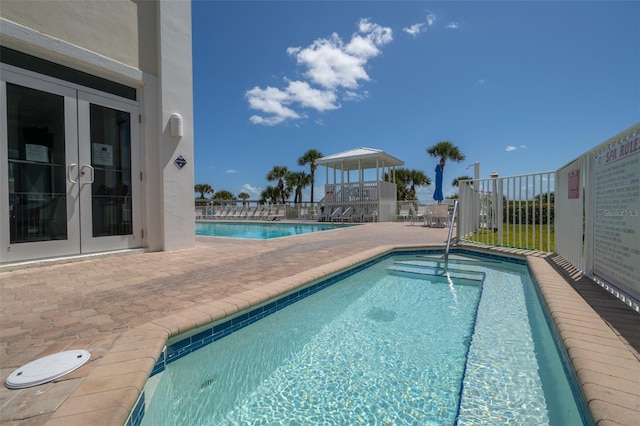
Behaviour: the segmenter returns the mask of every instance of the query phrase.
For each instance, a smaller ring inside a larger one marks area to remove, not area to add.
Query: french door
[[[2,126],[0,160],[0,237],[2,244],[2,261],[22,260],[115,250],[142,246],[141,231],[139,129],[138,105],[92,91],[15,72],[3,70],[1,84]]]

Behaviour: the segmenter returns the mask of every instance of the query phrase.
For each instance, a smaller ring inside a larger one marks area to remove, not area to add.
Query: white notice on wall
[[[640,229],[640,137],[636,136],[622,141],[596,157],[595,174],[595,203],[596,211],[594,225],[594,274],[604,279],[635,298],[640,299]]]
[[[109,145],[97,143],[93,143],[92,146],[93,153],[92,158],[92,164],[95,165],[109,166],[113,166],[113,146]]]
[[[43,162],[48,163],[49,161],[48,153],[48,149],[46,146],[34,144],[25,144],[25,156],[27,161]]]

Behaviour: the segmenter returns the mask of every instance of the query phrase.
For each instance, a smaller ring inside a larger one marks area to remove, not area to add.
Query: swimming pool
[[[460,254],[451,255],[447,276],[438,255],[417,254],[388,256],[314,284],[250,312],[169,343],[166,354],[166,369],[150,379],[145,392],[149,403],[142,424],[269,424],[280,421],[286,424],[507,424],[584,424],[586,418],[565,371],[561,357],[525,265]],[[217,343],[190,352],[211,340]]]
[[[196,222],[196,235],[256,239],[269,239],[322,231],[340,228],[353,225],[318,223],[279,223],[267,222],[263,223],[255,222]]]

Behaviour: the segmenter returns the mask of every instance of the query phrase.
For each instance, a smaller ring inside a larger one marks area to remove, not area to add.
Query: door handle
[[[70,183],[75,184],[77,184],[77,180],[74,180],[71,178],[72,170],[78,165],[75,163],[71,163],[68,167],[68,173],[67,177]],[[75,178],[77,179],[77,177]]]
[[[90,173],[90,180],[82,183],[91,184],[94,182],[94,168],[91,166],[87,164],[85,164],[81,166],[80,171],[81,176],[85,177],[85,169],[89,169]]]

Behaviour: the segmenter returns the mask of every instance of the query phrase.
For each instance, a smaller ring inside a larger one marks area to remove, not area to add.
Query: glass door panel
[[[92,197],[92,205],[93,237],[117,235],[128,235],[132,234],[131,213],[131,195],[130,190],[132,182],[131,159],[131,113],[98,105],[90,104],[91,166],[93,170]]]
[[[77,100],[77,90],[8,70],[2,69],[0,85],[1,123],[0,138],[0,245],[2,252],[0,259],[8,261],[60,256],[79,253],[80,249],[78,202],[79,190],[76,181],[78,177]]]
[[[65,128],[64,97],[49,93],[8,83],[6,88],[7,96],[8,183],[10,244],[30,242],[67,239],[66,185]]]
[[[116,98],[89,93],[18,70],[0,66],[0,198],[0,262],[25,260],[142,247],[142,212],[140,170],[139,108],[137,104]]]
[[[140,193],[139,166],[140,162],[138,136],[139,127],[137,106],[116,100],[79,91],[78,105],[79,127],[79,170],[81,222],[81,241],[82,251],[86,253],[98,251],[138,247],[142,245],[140,218]]]

